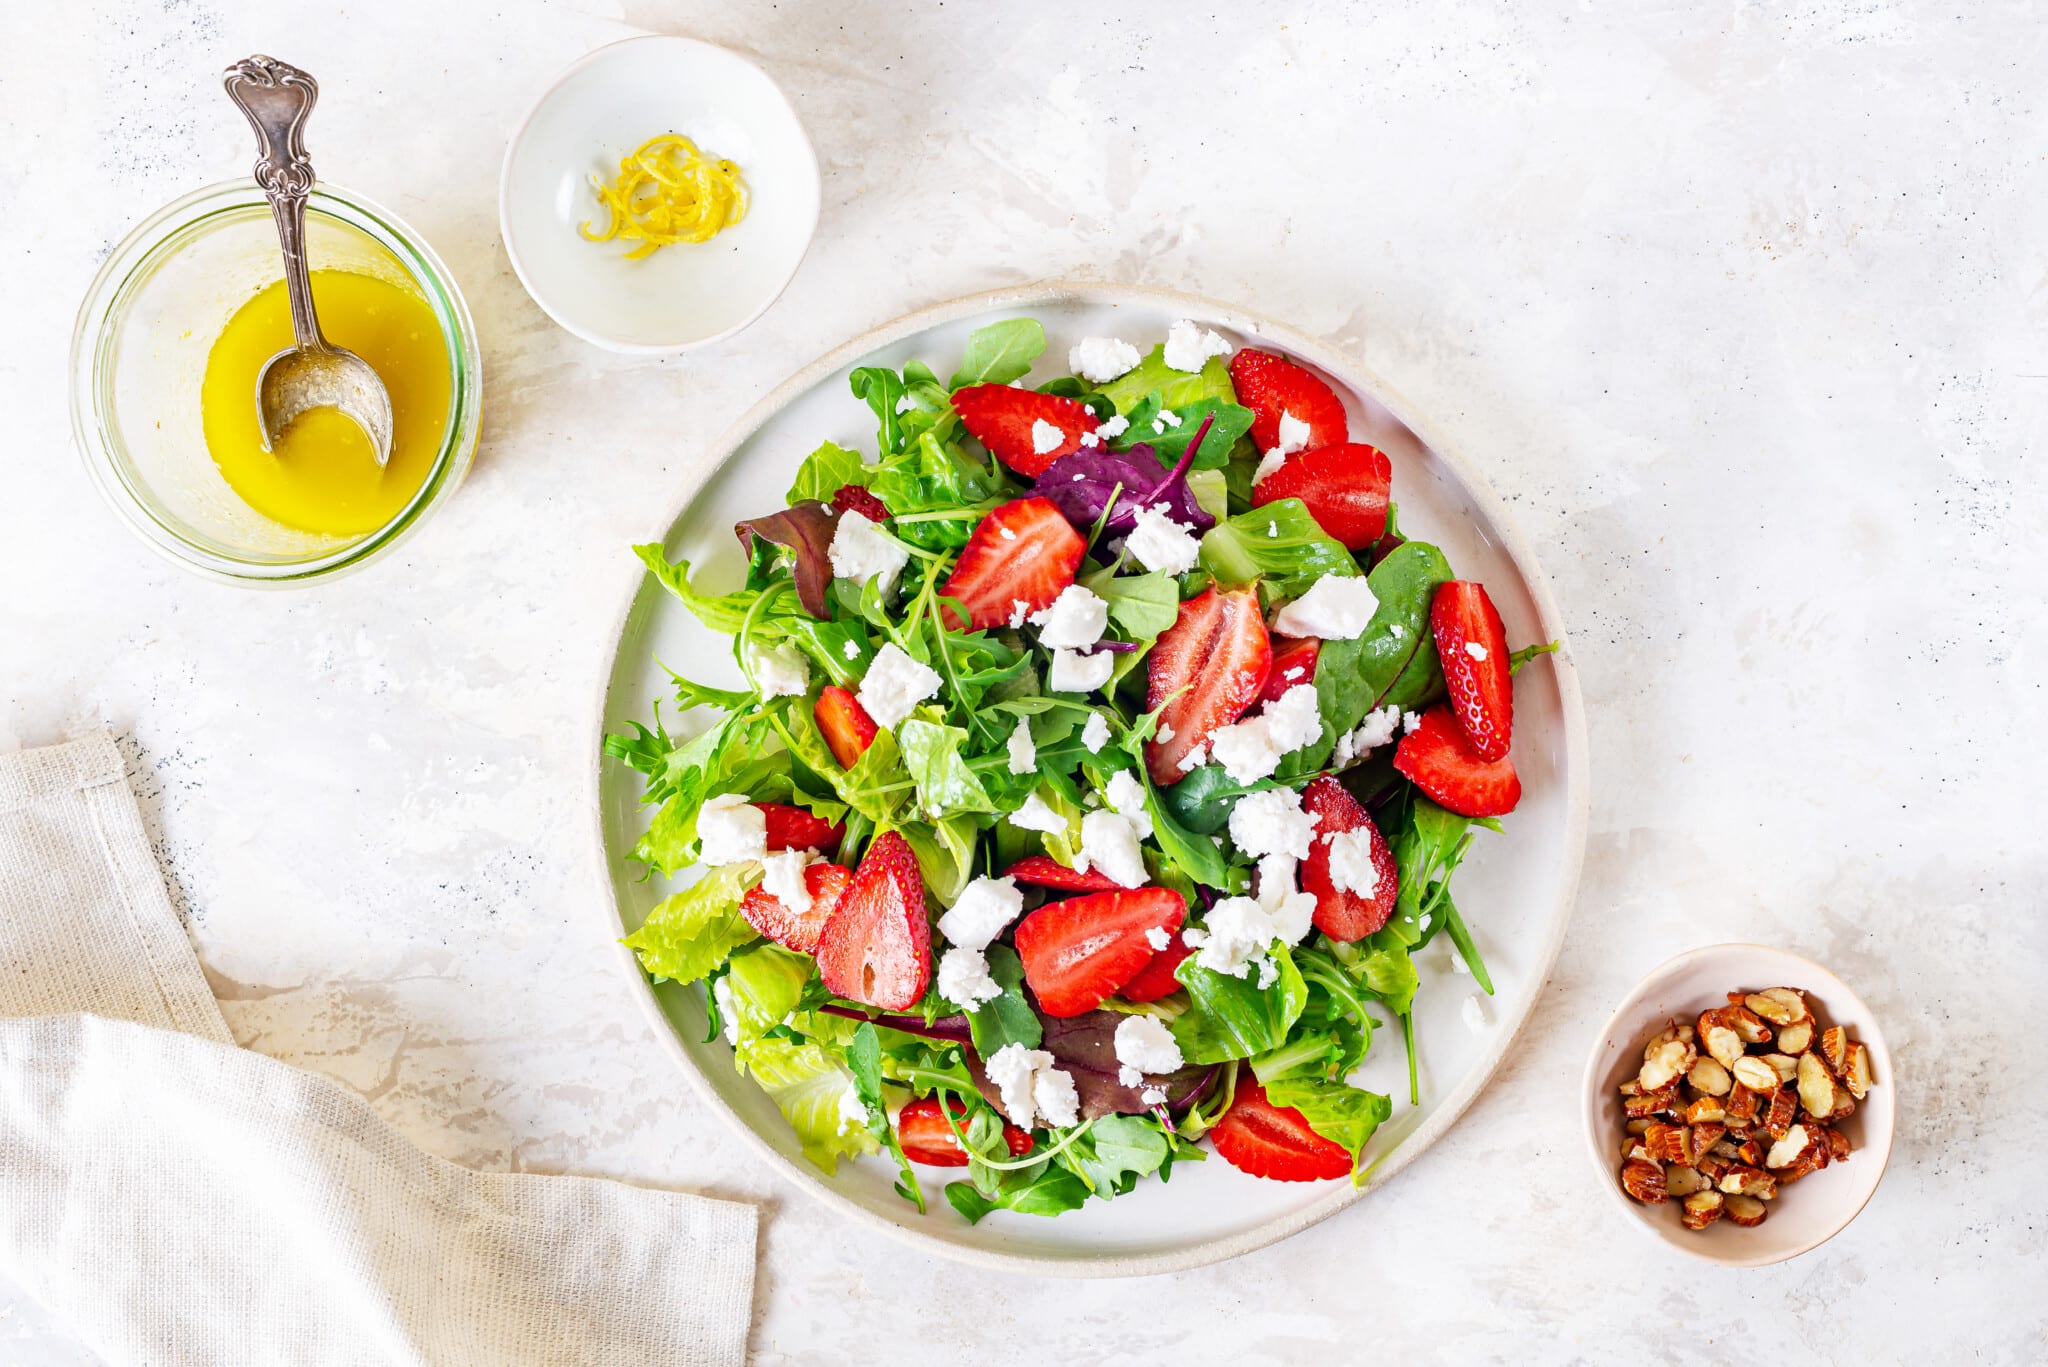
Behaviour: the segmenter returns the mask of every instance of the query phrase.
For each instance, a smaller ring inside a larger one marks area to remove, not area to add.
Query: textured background
[[[1469,1362],[2039,1360],[2048,1355],[2040,1089],[2027,1075],[2048,966],[2035,756],[2044,737],[2043,480],[2025,465],[2048,425],[2048,40],[2025,5],[1292,4],[1210,12],[1194,6],[675,4],[81,4],[0,7],[0,400],[9,436],[0,523],[0,743],[39,743],[102,717],[124,732],[164,863],[239,1040],[349,1082],[431,1150],[479,1166],[624,1175],[761,1201],[767,1216],[754,1345],[763,1362],[1272,1361],[1450,1356]],[[1363,1206],[1285,1244],[1225,1266],[1145,1283],[1041,1284],[960,1270],[844,1227],[765,1174],[673,1074],[589,931],[590,852],[580,844],[584,718],[624,546],[666,522],[661,500],[721,427],[801,361],[909,307],[1000,283],[1067,275],[1169,285],[1245,301],[1356,351],[1435,419],[1510,499],[1554,578],[1586,685],[1597,790],[1585,883],[1571,939],[1517,1059],[1447,1140]],[[311,66],[324,86],[312,144],[321,172],[397,208],[452,264],[481,328],[490,389],[481,457],[463,493],[390,563],[314,592],[256,596],[189,580],[154,561],[98,504],[71,450],[62,396],[71,312],[109,245],[162,200],[247,167],[247,131],[217,90],[218,68],[259,48]],[[1593,1029],[1638,974],[1682,947],[1738,937],[1785,945],[1828,962],[1871,1001],[1898,1056],[1899,1144],[1875,1202],[1841,1239],[1787,1267],[1725,1273],[1674,1260],[1602,1211],[1576,1126],[1576,1078]],[[666,362],[616,359],[561,333],[524,297],[497,242],[494,181],[508,130],[560,65],[634,28],[690,32],[751,54],[790,92],[819,149],[826,200],[819,240],[787,295],[759,324],[714,352]],[[33,1305],[0,1293],[0,1363],[86,1361]]]

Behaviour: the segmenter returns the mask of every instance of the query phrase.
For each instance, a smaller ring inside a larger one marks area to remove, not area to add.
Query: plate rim
[[[857,359],[908,336],[978,313],[1051,304],[1146,305],[1253,333],[1300,356],[1382,404],[1451,470],[1493,527],[1535,603],[1543,637],[1562,644],[1549,658],[1556,676],[1564,725],[1565,826],[1563,860],[1529,994],[1499,1028],[1489,1053],[1357,1187],[1345,1182],[1305,1207],[1236,1232],[1156,1253],[1043,1256],[1008,1253],[956,1243],[886,1218],[836,1190],[824,1178],[773,1147],[727,1105],[686,1050],[630,948],[605,849],[602,790],[607,702],[629,616],[646,582],[644,568],[622,565],[618,598],[593,689],[586,740],[585,801],[599,921],[615,958],[637,987],[634,995],[662,1047],[704,1101],[776,1172],[845,1217],[919,1251],[991,1271],[1055,1278],[1117,1278],[1168,1274],[1223,1262],[1280,1242],[1339,1213],[1390,1180],[1444,1136],[1495,1077],[1534,1010],[1563,946],[1581,879],[1590,812],[1589,756],[1582,697],[1573,651],[1547,578],[1527,539],[1490,481],[1395,389],[1360,358],[1256,310],[1185,291],[1100,281],[1045,279],[962,295],[916,308],[837,345],[788,376],[726,427],[662,506],[670,510],[650,539],[664,543],[682,514],[750,436],[802,394]]]

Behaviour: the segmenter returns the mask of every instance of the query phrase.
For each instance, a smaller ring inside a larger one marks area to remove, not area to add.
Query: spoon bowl
[[[372,367],[357,354],[344,348],[327,345],[311,347],[297,346],[281,350],[266,361],[257,378],[257,403],[265,449],[274,451],[291,424],[304,413],[322,407],[334,407],[357,424],[370,441],[380,467],[388,463],[393,437],[393,414],[388,391]]]

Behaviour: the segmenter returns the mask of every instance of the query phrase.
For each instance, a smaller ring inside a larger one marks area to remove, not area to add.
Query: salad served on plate
[[[1366,1147],[1392,1102],[1349,1082],[1380,1028],[1399,1027],[1415,1093],[1414,950],[1446,934],[1482,991],[1492,986],[1449,885],[1479,826],[1495,829],[1521,796],[1511,757],[1514,671],[1548,645],[1513,651],[1482,585],[1458,579],[1440,549],[1398,534],[1387,455],[1352,440],[1340,398],[1306,367],[1183,320],[1146,353],[1121,338],[1089,337],[1069,350],[1069,373],[1032,389],[1019,383],[1047,348],[1041,324],[1020,317],[976,330],[949,380],[922,363],[854,369],[850,385],[878,422],[874,457],[826,441],[801,463],[785,502],[736,525],[748,562],[743,584],[716,592],[653,544],[635,550],[705,627],[728,635],[746,687],[720,689],[673,674],[677,704],[709,722],[682,739],[656,718],[606,739],[606,752],[644,774],[652,819],[634,854],[655,874],[697,873],[626,939],[654,980],[705,984],[708,1016],[825,1172],[844,1157],[885,1151],[900,1166],[899,1193],[925,1208],[920,1168],[962,1169],[943,1194],[970,1221],[998,1208],[1053,1216],[1215,1152],[1244,1173],[1282,1181],[1363,1178]]]

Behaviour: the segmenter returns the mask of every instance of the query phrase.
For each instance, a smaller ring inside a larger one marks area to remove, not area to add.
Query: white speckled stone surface
[[[8,434],[0,528],[0,740],[36,744],[103,717],[125,733],[158,849],[239,1040],[347,1081],[431,1150],[476,1165],[615,1174],[761,1201],[767,1215],[753,1345],[762,1362],[1273,1361],[2037,1362],[2048,1356],[2048,1213],[2036,1157],[2048,1111],[2027,1070],[2048,979],[2039,812],[2048,483],[2026,464],[2048,438],[2048,42],[2027,7],[1840,0],[1779,7],[1528,3],[1147,7],[720,3],[320,5],[164,0],[0,8],[0,401]],[[758,1168],[669,1068],[591,935],[580,775],[588,690],[625,544],[666,521],[661,502],[712,434],[803,360],[886,316],[991,284],[1062,274],[1164,284],[1246,301],[1356,350],[1441,423],[1512,501],[1556,582],[1587,689],[1598,795],[1575,930],[1521,1055],[1446,1141],[1365,1205],[1286,1244],[1220,1268],[1134,1285],[995,1281],[842,1227]],[[259,596],[203,584],[159,565],[99,506],[71,450],[63,397],[71,311],[108,245],[156,203],[247,166],[247,134],[215,81],[224,62],[260,48],[312,67],[324,88],[310,143],[322,173],[396,207],[441,250],[468,293],[487,352],[485,443],[470,484],[427,531],[375,571],[311,592]],[[1899,1146],[1872,1207],[1836,1242],[1786,1267],[1738,1274],[1675,1261],[1602,1209],[1575,1121],[1581,1055],[1610,1006],[1648,967],[1682,947],[1732,937],[1782,944],[1826,961],[1869,999],[1898,1054]],[[617,359],[564,335],[521,292],[498,246],[494,186],[505,135],[538,89],[575,54],[637,28],[690,32],[749,52],[786,86],[816,141],[826,180],[822,232],[790,292],[757,326],[716,351],[666,363]],[[0,1291],[0,1363],[89,1362],[33,1304]]]

